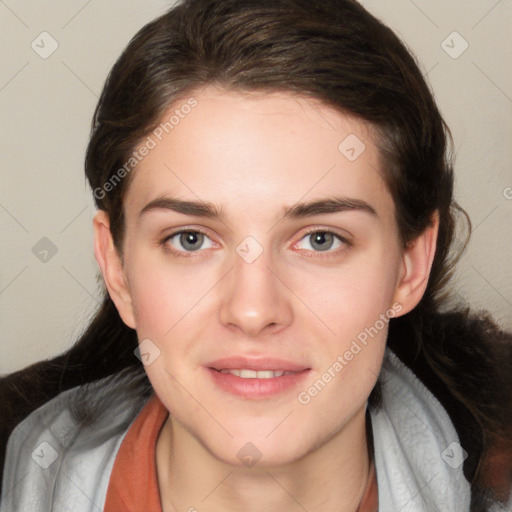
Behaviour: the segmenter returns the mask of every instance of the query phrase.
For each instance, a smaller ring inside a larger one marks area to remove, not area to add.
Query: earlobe
[[[108,215],[105,211],[100,210],[96,214],[93,221],[94,231],[94,250],[96,259],[100,267],[107,290],[125,324],[132,328],[136,328],[131,296],[124,272],[121,258],[117,249],[114,244],[110,228],[110,223]]]
[[[403,308],[400,315],[405,314],[412,310],[420,301],[426,289],[436,249],[439,224],[439,216],[437,210],[432,218],[431,225],[415,239],[410,242],[404,250],[402,256],[402,260],[399,278],[395,291],[394,301],[400,303]]]

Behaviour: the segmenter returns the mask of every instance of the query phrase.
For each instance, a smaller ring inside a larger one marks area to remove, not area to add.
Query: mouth
[[[250,359],[242,357],[231,357],[209,363],[205,368],[218,389],[229,394],[248,399],[259,400],[271,398],[291,391],[299,385],[305,379],[311,368],[293,362],[271,358]]]

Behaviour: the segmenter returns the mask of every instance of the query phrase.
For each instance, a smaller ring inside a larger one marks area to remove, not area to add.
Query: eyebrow
[[[284,208],[283,219],[297,219],[311,217],[316,215],[329,214],[351,211],[358,211],[378,217],[376,210],[368,203],[360,199],[341,197],[333,197],[304,203],[300,203]],[[199,201],[182,200],[169,197],[160,197],[148,203],[140,212],[139,217],[151,211],[158,210],[169,210],[186,215],[195,216],[219,220],[225,220],[224,210],[211,203]]]

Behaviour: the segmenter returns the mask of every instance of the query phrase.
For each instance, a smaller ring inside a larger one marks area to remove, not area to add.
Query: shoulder
[[[74,388],[59,395],[32,413],[16,427],[9,438],[4,469],[1,506],[3,512],[26,510],[37,511],[68,510],[69,503],[73,503],[74,510],[87,511],[102,508],[108,486],[109,478],[117,452],[127,430],[147,401],[147,395],[135,400],[131,396],[128,400],[121,391],[125,382],[123,376],[113,376],[82,387]],[[84,404],[91,399],[98,412],[93,421],[83,422],[73,413],[72,404],[77,401]]]
[[[382,403],[380,409],[371,413],[375,459],[379,491],[379,500],[383,510],[421,511],[440,510],[469,510],[471,495],[470,486],[463,474],[463,463],[466,455],[460,444],[456,430],[446,411],[434,395],[429,391],[409,368],[388,348],[386,352],[380,377],[382,396]]]

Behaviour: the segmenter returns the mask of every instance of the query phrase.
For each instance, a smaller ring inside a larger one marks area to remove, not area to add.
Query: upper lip
[[[310,369],[307,366],[278,358],[269,357],[249,358],[242,356],[230,356],[232,357],[221,358],[206,364],[206,366],[217,370],[228,369],[247,369],[257,371],[264,371],[266,370],[298,372]]]

